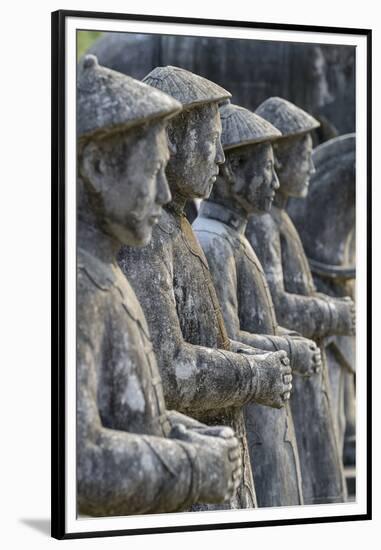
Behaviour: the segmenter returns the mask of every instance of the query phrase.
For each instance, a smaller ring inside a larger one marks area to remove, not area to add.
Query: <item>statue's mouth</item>
[[[271,201],[272,203],[275,197],[275,193],[273,193],[264,197],[266,202],[267,202],[267,201],[271,203]]]
[[[153,212],[149,218],[149,222],[153,225],[157,224],[160,219],[161,215],[161,208],[160,210]]]

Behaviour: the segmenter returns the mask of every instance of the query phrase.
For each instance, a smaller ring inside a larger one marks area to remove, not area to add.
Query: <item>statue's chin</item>
[[[135,228],[127,228],[120,225],[115,225],[115,224],[111,226],[113,234],[118,241],[123,245],[141,247],[146,246],[150,242],[152,234],[152,228],[151,226]]]
[[[216,176],[213,176],[207,179],[206,179],[198,173],[193,172],[190,170],[183,179],[182,186],[170,185],[170,189],[174,197],[177,193],[188,200],[195,199],[205,199],[209,197],[213,187],[214,183],[216,180]]]
[[[260,215],[263,214],[270,212],[273,203],[273,199],[269,199],[265,198],[267,199],[263,199],[259,205],[258,203],[255,209],[255,213],[260,214]]]
[[[303,184],[297,188],[293,189],[289,192],[289,196],[296,198],[304,198],[308,195],[309,189],[309,184],[308,182]]]
[[[304,186],[296,196],[300,198],[305,198],[308,194],[309,189],[308,184]]]
[[[151,236],[148,237],[142,240],[137,240],[133,243],[129,243],[130,246],[134,246],[138,248],[140,248],[144,247],[148,245],[151,239]]]
[[[147,246],[151,240],[152,234],[152,227],[150,226],[142,230],[142,229],[138,231],[131,234],[130,244],[131,246],[142,247]]]
[[[204,194],[202,197],[198,197],[196,198],[208,199],[210,196],[213,186],[214,181],[213,183],[212,181],[211,185],[210,183]]]

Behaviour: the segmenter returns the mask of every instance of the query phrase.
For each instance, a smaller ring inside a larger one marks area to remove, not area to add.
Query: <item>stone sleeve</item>
[[[284,286],[281,246],[281,241],[278,227],[270,215],[262,216],[259,223],[250,223],[247,229],[246,236],[254,249],[264,269],[275,307],[277,319],[281,325],[289,327],[308,338],[320,338],[330,333],[331,329],[331,315],[327,303],[317,296],[306,296],[287,292]]]
[[[184,340],[177,312],[176,301],[173,285],[172,255],[170,243],[167,247],[158,233],[154,233],[151,243],[142,249],[123,247],[118,258],[119,264],[135,291],[146,317],[163,382],[163,386],[167,407],[189,414],[243,405],[252,398],[252,384],[253,372],[249,362],[241,354],[190,344]]]
[[[181,424],[188,429],[200,429],[208,427],[204,424],[191,417],[174,410],[167,410],[167,417],[169,424],[172,428],[179,424]]]
[[[198,462],[196,449],[190,444],[160,437],[131,433],[125,431],[110,429],[103,426],[97,405],[98,381],[97,373],[101,359],[93,352],[97,345],[78,334],[77,368],[77,489],[79,509],[80,513],[94,516],[113,515],[125,515],[158,512],[168,512],[181,510],[196,502],[198,498],[200,485],[200,466]]]

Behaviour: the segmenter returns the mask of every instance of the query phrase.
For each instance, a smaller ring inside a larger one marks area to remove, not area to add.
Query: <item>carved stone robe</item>
[[[95,516],[125,515],[184,510],[196,501],[198,472],[197,458],[192,445],[167,437],[178,412],[166,410],[161,380],[144,315],[132,289],[119,267],[103,261],[79,247],[77,261],[77,486],[79,513]]]
[[[231,352],[231,344],[227,336],[218,302],[210,275],[206,259],[182,210],[171,204],[165,208],[161,219],[153,231],[151,242],[145,248],[123,247],[118,256],[119,264],[133,287],[146,316],[163,382],[164,392],[167,405],[208,424],[220,424],[232,427],[241,442],[243,469],[243,478],[237,493],[228,505],[211,506],[207,509],[244,508],[257,506],[248,450],[242,407],[250,398],[248,390],[252,374],[251,368],[245,355]]]
[[[221,304],[226,327],[230,337],[250,345],[258,346],[258,336],[254,333],[260,333],[263,348],[273,351],[277,349],[285,349],[286,339],[278,336],[278,326],[271,297],[262,268],[252,248],[244,235],[246,219],[222,205],[209,201],[204,201],[198,217],[193,224],[194,229],[207,258],[218,297]],[[252,403],[245,406],[245,419],[256,490],[259,506],[279,506],[303,504],[300,465],[291,411],[288,404],[282,409],[276,409]]]
[[[332,409],[328,373],[321,339],[330,329],[330,310],[324,296],[316,292],[306,256],[297,231],[285,210],[280,205],[272,207],[271,213],[250,218],[246,231],[246,236],[257,254],[265,272],[274,303],[277,317],[281,324],[299,332],[304,336],[313,338],[320,345],[323,357],[323,368],[321,374],[305,379],[294,375],[293,384],[294,389],[291,403],[302,469],[304,500],[306,504],[341,502],[345,501],[346,495],[342,463],[337,442],[337,437]]]

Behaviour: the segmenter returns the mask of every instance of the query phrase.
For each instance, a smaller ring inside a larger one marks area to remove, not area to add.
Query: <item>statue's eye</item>
[[[94,168],[96,172],[96,173],[100,174],[102,172],[101,167],[101,163],[100,159],[95,159],[94,164]]]

